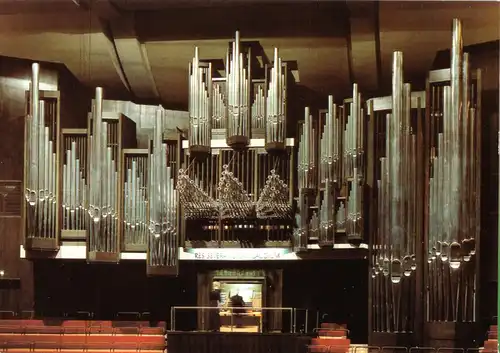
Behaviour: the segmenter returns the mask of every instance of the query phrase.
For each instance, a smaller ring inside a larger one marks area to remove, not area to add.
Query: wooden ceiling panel
[[[500,39],[499,16],[499,7],[497,2],[474,2],[474,6],[467,2],[463,2],[380,2],[379,18],[380,36],[380,53],[383,78],[386,83],[390,80],[391,71],[392,53],[397,50],[403,52],[405,77],[413,77],[417,75],[424,75],[430,70],[437,51],[451,47],[452,29],[452,20],[457,17],[463,21],[463,37],[464,45],[487,42]]]
[[[296,61],[300,75],[300,83],[322,94],[338,94],[350,85],[348,74],[347,46],[345,39],[325,38],[265,38],[259,40],[268,58],[272,58],[274,47],[278,47],[281,58],[285,61]],[[162,101],[168,104],[187,106],[188,88],[188,66],[193,57],[195,45],[199,47],[201,59],[225,59],[229,39],[222,40],[187,41],[165,42],[150,42],[145,45],[151,68]],[[244,38],[245,41],[253,41],[258,39]]]

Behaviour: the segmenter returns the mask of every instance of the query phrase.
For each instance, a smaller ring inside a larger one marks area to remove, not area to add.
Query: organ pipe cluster
[[[324,128],[320,138],[319,162],[320,184],[324,188],[323,196],[320,202],[319,208],[318,241],[320,245],[329,245],[334,243],[337,222],[335,217],[336,201],[338,193],[338,186],[341,181],[341,156],[339,152],[341,138],[343,131],[340,120],[338,118],[338,110],[336,104],[333,103],[333,97],[329,96]]]
[[[254,86],[254,91],[252,107],[252,121],[251,119],[252,127],[252,137],[255,137],[255,135],[262,135],[261,131],[265,133],[266,125],[266,110],[267,100],[266,93],[264,85],[260,84]]]
[[[174,173],[172,168],[169,163],[173,157],[168,152],[167,144],[163,140],[163,129],[164,111],[162,108],[158,108],[149,158],[149,168],[150,172],[149,185],[149,196],[150,200],[148,249],[147,266],[152,268],[173,267],[177,267],[178,255],[177,226],[177,191],[175,190]]]
[[[358,178],[362,178],[364,170],[364,110],[362,107],[361,95],[358,91],[358,85],[354,83],[352,102],[348,104],[349,109],[349,114],[347,118],[344,135],[344,148],[343,152],[345,161],[345,178],[354,178],[354,170],[356,167]]]
[[[62,230],[85,230],[87,221],[86,213],[87,211],[86,207],[87,187],[86,176],[84,172],[84,167],[86,164],[86,148],[84,139],[69,139],[69,145],[65,152],[65,156],[62,174],[63,178],[62,199]]]
[[[125,173],[123,193],[123,237],[126,249],[128,245],[143,245],[147,243],[148,229],[148,176],[148,154],[144,155],[124,153],[124,167]]]
[[[427,321],[460,321],[464,322],[476,320],[475,301],[476,292],[475,283],[476,241],[479,237],[480,225],[480,117],[476,111],[473,100],[477,95],[471,80],[468,53],[463,54],[462,31],[461,21],[454,19],[453,27],[450,73],[450,80],[440,87],[434,87],[432,95],[441,103],[442,111],[434,111],[432,116],[435,128],[432,139],[437,142],[431,151],[431,170],[429,184],[429,215],[427,253],[429,280],[427,299],[428,310]]]
[[[89,144],[90,157],[89,162],[89,169],[90,173],[89,177],[88,198],[89,229],[88,250],[89,254],[96,253],[119,253],[118,234],[118,182],[117,161],[109,142],[116,139],[111,135],[115,135],[109,123],[102,120],[103,89],[99,87],[96,90],[95,101],[92,112],[92,127]]]
[[[309,216],[310,208],[312,205],[312,197],[317,186],[317,177],[316,148],[317,144],[315,130],[312,122],[313,118],[308,107],[306,107],[304,121],[299,138],[298,155],[298,190],[299,188],[298,203],[297,228],[294,232],[295,246],[296,251],[306,250],[308,240],[311,234],[311,230]],[[315,218],[313,223],[317,222]]]
[[[228,146],[237,148],[246,147],[250,141],[250,87],[251,81],[249,65],[249,61],[240,48],[240,35],[237,31],[235,40],[232,44],[232,49],[227,55],[227,76],[226,80],[227,114],[226,139]]]
[[[210,150],[211,136],[212,101],[211,97],[212,83],[212,68],[210,63],[207,65],[200,65],[198,48],[195,48],[195,57],[190,65],[189,84],[189,114],[190,118],[189,125],[189,147],[191,152],[199,152],[208,153]],[[220,108],[217,104],[221,101],[216,101],[214,105],[214,113],[221,115]],[[221,92],[215,92],[217,95]]]
[[[264,138],[266,151],[285,150],[286,128],[287,68],[278,54],[278,49],[274,49],[274,64],[268,72],[265,64],[266,78],[251,78],[250,56],[251,51],[244,52],[240,40],[240,33],[236,31],[236,37],[227,53],[226,60],[226,77],[213,77],[213,68],[211,64],[200,60],[198,48],[195,48],[195,54],[189,69],[189,111],[190,115],[189,136],[189,150],[193,153],[210,153],[210,141],[225,138],[227,145],[237,150],[249,146],[251,138]]]
[[[274,48],[274,63],[271,70],[268,93],[267,94],[267,115],[265,132],[266,150],[285,150],[286,126],[286,73],[283,69],[282,61],[278,54],[278,49]]]
[[[26,119],[25,138],[26,143],[25,172],[25,198],[26,202],[25,217],[25,226],[26,238],[34,248],[42,247],[43,240],[56,241],[58,229],[57,205],[58,197],[58,164],[57,155],[56,136],[59,126],[53,132],[50,126],[59,122],[50,122],[46,114],[45,102],[40,100],[39,81],[40,67],[35,62],[32,66],[32,76],[29,101],[29,111]],[[35,239],[41,239],[40,246],[36,245]],[[57,248],[57,243],[54,243],[53,248]]]
[[[415,272],[417,268],[416,253],[418,222],[421,211],[418,207],[417,196],[416,141],[416,136],[412,127],[411,85],[403,82],[403,52],[393,52],[391,109],[379,117],[385,120],[385,156],[380,158],[380,178],[377,182],[377,222],[378,226],[375,234],[372,273],[376,290],[374,315],[376,319],[375,326],[376,331],[392,332],[413,331],[412,320],[414,299],[411,289],[415,286]]]

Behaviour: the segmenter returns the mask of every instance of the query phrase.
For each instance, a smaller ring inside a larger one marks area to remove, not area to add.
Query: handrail
[[[263,310],[261,311],[269,310],[290,311],[290,332],[295,332],[294,316],[296,309],[291,307],[247,307],[249,306],[241,307],[222,307],[216,306],[218,307],[208,306],[171,306],[171,321],[170,330],[175,332],[175,310],[181,309],[182,310],[217,310],[226,309],[230,311],[237,310]]]

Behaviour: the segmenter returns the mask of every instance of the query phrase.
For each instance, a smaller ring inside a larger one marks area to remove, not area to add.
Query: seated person
[[[247,311],[243,308],[245,307],[245,303],[243,299],[238,293],[230,298],[230,301],[231,307],[235,308],[232,310],[233,314],[234,322],[237,328],[238,327],[242,327],[242,314],[246,312]]]

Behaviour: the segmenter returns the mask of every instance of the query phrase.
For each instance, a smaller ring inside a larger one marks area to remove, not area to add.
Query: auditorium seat
[[[347,338],[348,332],[346,325],[334,323],[321,323],[320,328],[316,329],[318,337],[311,340],[311,345],[308,346],[308,351],[312,353],[347,353],[350,348],[350,340]]]
[[[498,329],[497,325],[491,325],[488,330],[487,339],[484,343],[484,348],[481,353],[497,353],[498,351]]]
[[[118,353],[129,351],[142,351],[154,353],[164,352],[165,344],[164,327],[150,327],[150,323],[137,321],[129,322],[62,320],[49,320],[45,322],[41,320],[0,320],[0,348],[10,350],[14,349],[20,352],[33,350],[43,352],[52,351],[64,352],[68,350],[79,351],[87,351],[91,350],[100,351],[111,351]]]

